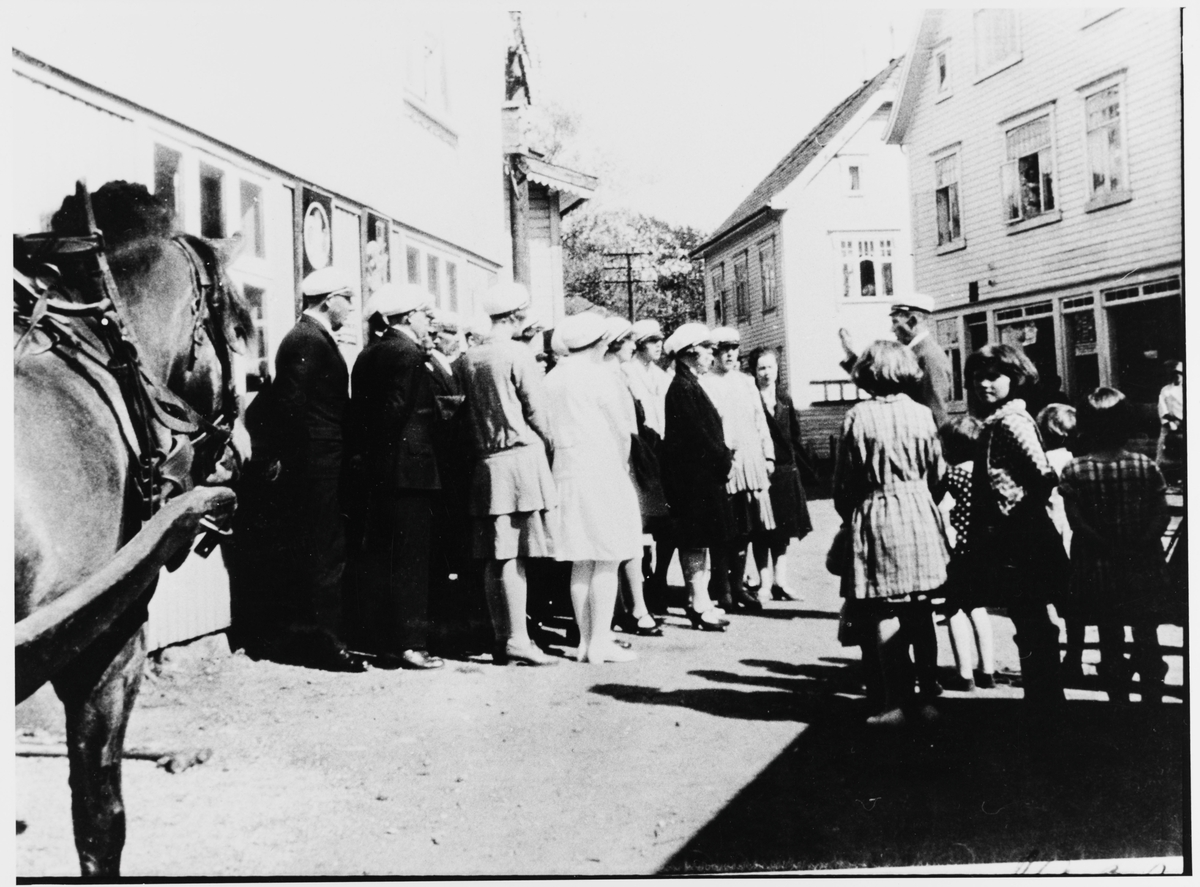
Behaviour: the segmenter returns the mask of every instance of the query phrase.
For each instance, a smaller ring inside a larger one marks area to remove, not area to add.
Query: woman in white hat
[[[671,510],[681,566],[689,593],[688,618],[697,629],[722,632],[729,625],[709,596],[706,563],[710,549],[727,547],[734,534],[733,518],[725,490],[733,456],[726,443],[721,416],[698,381],[713,363],[708,329],[701,323],[685,323],[668,338],[663,348],[676,360],[676,371],[665,400],[665,429],[662,466],[664,487]]]
[[[726,442],[734,454],[726,488],[735,522],[734,537],[726,548],[711,550],[712,571],[709,593],[725,610],[735,607],[748,612],[759,612],[763,608],[757,597],[744,589],[744,579],[749,538],[754,534],[774,529],[775,525],[769,492],[770,476],[774,462],[774,447],[756,384],[739,367],[740,333],[731,327],[720,327],[713,331],[714,363],[713,370],[700,381],[723,419]]]
[[[577,655],[580,662],[602,663],[633,660],[637,656],[616,644],[611,629],[618,588],[618,565],[640,553],[640,514],[629,465],[629,441],[637,429],[632,400],[612,369],[604,364],[611,333],[606,319],[590,311],[566,318],[560,326],[562,341],[569,352],[546,378],[551,433],[555,443],[553,472],[560,503],[550,521],[555,560],[572,562],[571,596],[581,640]]]
[[[632,438],[629,461],[637,495],[642,533],[646,533],[647,521],[668,513],[656,456],[645,436],[647,432],[643,408],[633,393],[629,378],[622,370],[633,360],[635,325],[620,317],[614,316],[607,319],[609,340],[605,362],[611,367],[635,412],[636,431]],[[620,571],[624,579],[622,605],[615,624],[625,633],[654,637],[663,635],[658,622],[651,614],[644,598],[644,577],[641,563],[637,560],[628,560],[621,563]]]
[[[556,663],[532,643],[527,632],[525,558],[552,556],[547,517],[558,501],[547,457],[551,439],[546,415],[544,379],[531,350],[512,336],[522,325],[530,297],[524,285],[504,283],[489,289],[482,306],[493,322],[487,340],[469,349],[461,359],[467,400],[467,419],[478,459],[472,480],[469,508],[472,520],[472,556],[485,561],[485,586],[496,639],[494,658],[498,664],[546,665]]]

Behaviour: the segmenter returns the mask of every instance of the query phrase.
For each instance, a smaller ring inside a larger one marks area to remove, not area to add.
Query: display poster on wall
[[[366,290],[367,299],[379,288],[390,280],[389,221],[372,213],[367,213],[367,238],[364,261],[364,274]]]
[[[305,276],[314,271],[329,266],[333,260],[332,205],[329,197],[305,188],[302,193],[303,207],[301,236],[303,247],[303,272]]]

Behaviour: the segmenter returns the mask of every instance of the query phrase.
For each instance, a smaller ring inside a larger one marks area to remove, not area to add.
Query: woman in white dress
[[[626,661],[636,658],[632,652],[616,645],[611,628],[617,596],[618,564],[641,554],[641,517],[629,463],[630,436],[636,432],[635,410],[628,392],[605,359],[609,338],[606,320],[591,311],[566,318],[560,326],[562,342],[569,352],[546,377],[549,422],[554,448],[553,473],[560,505],[551,515],[550,529],[555,560],[572,562],[571,597],[580,633],[579,661],[596,663]]]
[[[735,536],[729,546],[711,551],[710,595],[727,613],[735,608],[748,612],[760,612],[763,606],[756,596],[743,588],[749,539],[753,534],[774,529],[775,525],[769,494],[770,478],[774,463],[774,446],[755,381],[739,369],[740,332],[728,326],[712,331],[715,359],[712,371],[700,379],[700,383],[712,400],[721,416],[727,445],[734,453],[726,488],[734,514]]]

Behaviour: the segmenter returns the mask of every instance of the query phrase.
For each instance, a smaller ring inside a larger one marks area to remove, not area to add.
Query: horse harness
[[[88,382],[113,414],[132,461],[131,482],[136,516],[147,521],[167,500],[193,487],[192,473],[198,462],[205,476],[212,471],[230,444],[234,419],[227,404],[236,403],[229,347],[222,324],[210,322],[214,300],[221,288],[216,260],[204,242],[183,234],[169,241],[188,259],[195,296],[188,370],[192,370],[206,331],[213,342],[222,371],[221,410],[209,420],[148,374],[141,361],[135,333],[125,317],[119,292],[108,265],[103,234],[95,225],[90,200],[83,188],[90,233],[77,237],[37,234],[14,238],[14,255],[29,258],[26,270],[14,267],[14,308],[18,329],[25,327],[15,346],[17,363],[27,354],[51,351]],[[64,255],[94,255],[100,299],[82,303],[68,298],[56,268],[45,260]],[[209,535],[229,533],[208,522]],[[49,343],[31,352],[35,338]],[[209,552],[216,538],[201,543]]]

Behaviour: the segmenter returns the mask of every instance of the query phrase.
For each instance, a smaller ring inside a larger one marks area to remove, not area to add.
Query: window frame
[[[964,205],[962,187],[962,143],[956,143],[932,153],[930,157],[933,171],[934,241],[936,255],[942,255],[965,249],[967,245]],[[957,161],[957,173],[955,183],[957,200],[956,200],[959,236],[940,243],[941,234],[937,210],[937,194],[940,189],[937,185],[937,164],[954,156]]]
[[[778,276],[776,266],[776,253],[775,236],[772,234],[758,241],[757,247],[759,262],[762,308],[764,314],[775,311],[778,306]]]
[[[952,42],[951,38],[946,38],[932,48],[931,55],[933,62],[933,68],[935,87],[935,105],[953,96],[954,92],[953,81],[953,68],[950,49]],[[938,60],[939,56],[945,57],[946,77],[944,81],[939,82]]]
[[[1020,62],[1023,57],[1020,10],[1015,8],[984,8],[974,10],[972,14],[972,35],[975,46],[975,74],[973,83],[977,84]],[[1015,48],[1012,52],[991,62],[987,67],[981,69],[979,63],[979,38],[977,21],[980,14],[1006,12],[1012,14]]]
[[[724,261],[717,263],[711,276],[714,299],[714,325],[724,325],[727,314],[727,291],[725,285],[725,264]]]
[[[1129,202],[1133,196],[1130,173],[1128,138],[1128,92],[1126,86],[1127,69],[1123,68],[1078,88],[1083,119],[1083,150],[1086,197],[1084,212],[1092,212]],[[1098,194],[1092,187],[1092,172],[1090,162],[1089,140],[1090,132],[1087,117],[1087,100],[1112,86],[1119,90],[1120,116],[1118,121],[1124,165],[1125,187]]]
[[[745,249],[733,258],[733,278],[735,318],[739,321],[749,319],[750,315],[749,298],[749,250]]]
[[[1038,107],[1006,119],[999,124],[1002,160],[999,169],[1002,206],[1002,218],[1007,234],[1011,235],[1058,222],[1062,216],[1058,171],[1056,102],[1052,101]],[[1048,145],[1037,152],[1039,159],[1039,202],[1045,206],[1045,170],[1041,168],[1040,157],[1043,150],[1047,151],[1050,161],[1051,195],[1055,205],[1033,215],[1010,218],[1009,188],[1006,181],[1010,176],[1019,188],[1020,182],[1020,162],[1031,155],[1027,154],[1012,160],[1008,159],[1009,147],[1009,135],[1022,127],[1038,121],[1044,118],[1048,121]]]
[[[895,284],[896,276],[897,246],[900,236],[900,230],[845,231],[831,231],[831,240],[837,259],[839,298],[841,304],[859,303],[870,304],[885,304],[896,297]],[[875,293],[867,296],[862,293],[862,265],[865,261],[871,263]],[[886,292],[887,282],[892,284],[892,293]]]

